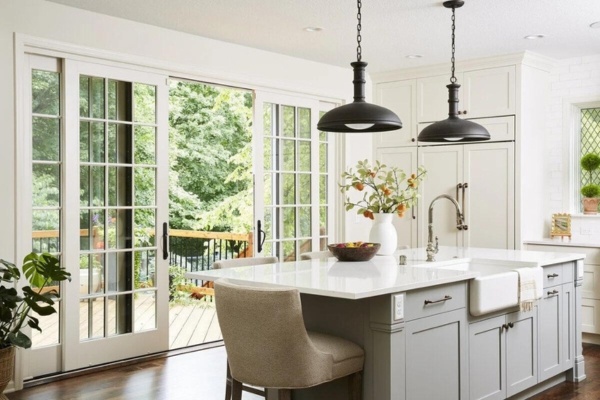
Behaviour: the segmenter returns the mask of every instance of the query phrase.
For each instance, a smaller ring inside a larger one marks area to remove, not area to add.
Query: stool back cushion
[[[319,351],[309,339],[303,320],[299,292],[295,289],[284,289],[260,286],[238,285],[226,279],[215,280],[215,298],[217,314],[225,345],[232,376],[239,381],[258,386],[276,388],[297,388],[314,386],[332,379],[333,359],[332,355]]]

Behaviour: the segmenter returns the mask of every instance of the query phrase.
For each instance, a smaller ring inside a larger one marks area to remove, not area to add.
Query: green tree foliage
[[[169,168],[170,224],[172,228],[180,229],[248,232],[252,225],[252,97],[250,92],[196,83],[173,81],[170,90],[170,164]],[[109,118],[130,120],[129,104],[133,103],[134,121],[155,124],[156,90],[154,86],[113,81],[95,77],[81,77],[80,112],[82,116],[104,117],[104,98],[108,99],[107,110]],[[33,117],[33,161],[59,161],[60,126],[58,119],[52,117],[60,114],[60,76],[56,73],[34,71],[32,75],[32,111],[39,116]],[[34,168],[33,185],[34,207],[60,206],[60,167],[37,164]],[[103,123],[96,123],[98,129],[92,129],[88,123],[83,123],[81,138],[82,161],[114,162],[104,156],[104,144],[108,137]],[[156,143],[154,127],[135,124],[133,133],[135,150],[135,164],[154,164]],[[138,168],[130,175],[135,185],[135,205],[154,205],[155,168]],[[91,196],[90,204],[103,207],[106,203],[104,192],[105,167],[84,167],[81,172],[85,176],[91,173],[92,179],[91,187],[87,180],[82,181],[81,195],[84,200]],[[34,230],[58,229],[59,212],[37,211],[34,220]],[[137,227],[151,228],[155,220],[154,213],[138,210],[133,218]],[[116,182],[116,169],[112,167],[105,172],[112,178],[108,182]],[[109,184],[108,196],[115,197],[114,187]],[[90,152],[88,139],[99,153]],[[127,100],[128,93],[133,93],[133,99]],[[126,166],[119,169],[132,169]]]
[[[170,227],[182,229],[245,232],[252,228],[252,168],[251,164],[252,154],[252,98],[249,92],[195,83],[172,81],[170,95]]]

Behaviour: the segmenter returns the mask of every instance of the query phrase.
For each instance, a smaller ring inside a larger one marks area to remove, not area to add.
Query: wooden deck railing
[[[243,233],[197,231],[170,229],[169,234],[169,265],[176,265],[188,272],[193,272],[211,269],[214,261],[230,258],[244,258],[253,256],[253,232]],[[44,230],[42,231],[34,231],[32,235],[32,249],[37,252],[60,252],[60,232],[56,230]],[[91,240],[88,244],[92,249],[100,250],[104,248],[104,239],[99,232],[98,228],[93,228]],[[208,283],[196,281],[191,287],[200,286],[193,291],[197,296],[209,295],[214,293]],[[142,264],[143,276],[151,276],[153,272],[154,262],[147,260]],[[80,229],[80,237],[84,240],[90,240],[90,231],[86,229]],[[155,231],[150,231],[148,235],[153,236]]]

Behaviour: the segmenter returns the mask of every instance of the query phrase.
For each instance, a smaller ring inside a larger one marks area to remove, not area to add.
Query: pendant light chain
[[[452,43],[451,72],[452,75],[450,81],[452,83],[456,83],[457,79],[455,76],[455,7],[452,7],[452,39]]]
[[[361,0],[357,0],[357,5],[358,9],[357,18],[358,22],[357,27],[357,61],[361,61],[362,55],[361,40],[362,42],[361,29],[362,29],[361,20],[362,15],[361,14],[361,8],[362,4]]]

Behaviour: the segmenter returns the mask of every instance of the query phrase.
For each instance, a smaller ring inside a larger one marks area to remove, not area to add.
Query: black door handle
[[[261,220],[257,220],[257,225],[258,241],[257,252],[260,253],[262,252],[264,243],[266,239],[266,233],[262,228],[262,224]]]
[[[162,244],[163,258],[165,260],[167,260],[169,256],[168,241],[168,235],[169,237],[168,230],[168,226],[166,222],[162,224],[164,225],[163,226]]]

